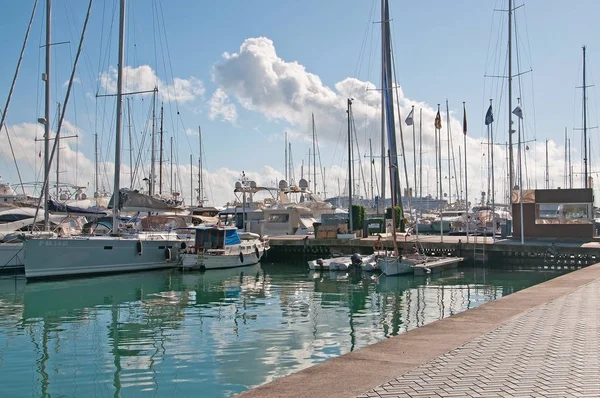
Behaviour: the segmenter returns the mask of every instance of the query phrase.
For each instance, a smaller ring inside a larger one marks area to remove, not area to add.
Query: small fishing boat
[[[192,246],[182,248],[180,255],[182,268],[193,269],[217,269],[230,268],[257,264],[265,256],[269,248],[268,240],[260,238],[258,234],[246,232],[238,232],[237,226],[210,225],[212,226],[199,226],[195,228],[195,240]]]

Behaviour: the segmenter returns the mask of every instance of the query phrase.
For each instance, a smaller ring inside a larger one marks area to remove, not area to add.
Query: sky
[[[285,132],[291,142],[294,181],[308,175],[308,153],[312,148],[311,114],[314,114],[319,157],[316,190],[323,196],[343,195],[347,188],[347,98],[354,98],[355,150],[355,174],[363,175],[354,187],[365,197],[371,196],[369,138],[374,155],[374,178],[379,180],[380,122],[380,2],[375,0],[279,2],[234,0],[218,6],[191,0],[129,1],[126,7],[125,88],[127,92],[157,89],[156,130],[160,127],[160,105],[164,106],[163,192],[180,191],[190,204],[192,187],[198,188],[199,125],[202,130],[202,157],[206,204],[220,206],[235,199],[233,189],[242,172],[260,185],[275,186],[284,176]],[[495,202],[506,202],[507,80],[491,76],[507,76],[507,1],[402,2],[390,0],[391,26],[400,117],[396,119],[404,134],[408,180],[414,185],[412,129],[403,122],[415,105],[418,138],[418,112],[422,109],[423,165],[416,184],[435,197],[434,135],[433,122],[439,103],[442,111],[442,171],[444,194],[453,197],[466,186],[472,203],[488,185],[484,116],[492,98],[494,112]],[[587,85],[593,85],[600,72],[600,57],[592,39],[598,37],[600,2],[581,0],[568,5],[557,0],[529,1],[515,11],[513,74],[513,108],[521,97],[524,115],[522,133],[529,149],[524,152],[523,172],[524,188],[545,188],[545,142],[548,138],[549,187],[564,187],[565,127],[571,140],[574,187],[581,187],[582,99],[582,45],[587,45]],[[116,92],[118,0],[94,1],[62,133],[75,136],[60,142],[59,180],[87,187],[89,195],[95,191],[95,157],[94,134],[98,134],[99,190],[112,191],[115,130],[115,96],[96,97]],[[40,77],[44,69],[45,1],[39,2],[7,117],[6,128],[0,134],[0,176],[12,184],[41,180],[42,129],[36,120],[44,114],[44,87]],[[85,16],[87,0],[53,0],[52,5],[52,43],[52,56],[51,68],[52,127],[56,129],[56,103],[63,103]],[[126,96],[121,175],[121,184],[139,189],[145,189],[151,155],[152,93]],[[0,17],[3,61],[0,65],[0,106],[4,109],[34,1],[7,2]],[[591,177],[600,181],[596,160],[600,149],[597,129],[589,129]],[[588,88],[588,127],[598,126],[596,87]],[[464,148],[462,132],[463,101],[467,109],[467,184],[464,180]],[[449,105],[453,163],[448,172],[446,99]],[[19,173],[10,149],[9,136]]]

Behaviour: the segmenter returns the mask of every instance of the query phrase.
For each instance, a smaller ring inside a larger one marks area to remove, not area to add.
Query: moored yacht
[[[212,226],[200,226],[195,228],[195,240],[194,245],[182,249],[180,254],[181,258],[181,267],[193,269],[207,269],[205,270],[237,267],[257,264],[266,254],[269,248],[268,241],[260,238],[257,234],[240,232],[235,226],[227,226],[216,225]]]

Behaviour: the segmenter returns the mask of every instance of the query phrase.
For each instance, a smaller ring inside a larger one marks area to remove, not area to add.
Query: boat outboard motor
[[[353,253],[350,259],[352,264],[352,265],[357,266],[361,265],[363,261],[362,260],[362,256],[359,254],[358,253]]]

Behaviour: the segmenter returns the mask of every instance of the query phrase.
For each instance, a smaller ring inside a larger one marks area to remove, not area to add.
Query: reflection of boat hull
[[[139,271],[173,267],[177,261],[177,251],[179,242],[168,240],[153,240],[119,239],[107,237],[84,238],[32,239],[26,240],[23,245],[25,252],[25,274],[28,279],[61,276],[68,276]]]
[[[401,257],[382,257],[377,260],[377,265],[382,272],[384,274],[388,276],[402,275],[411,274],[413,271],[413,266],[412,262],[407,261]]]
[[[308,261],[309,270],[320,270],[343,271],[350,269],[353,264],[352,258],[354,256],[344,256],[327,259],[319,259]],[[363,257],[357,257],[356,261],[360,260],[359,264],[362,270],[367,271],[373,271],[377,268],[375,263],[376,255],[374,254]]]

